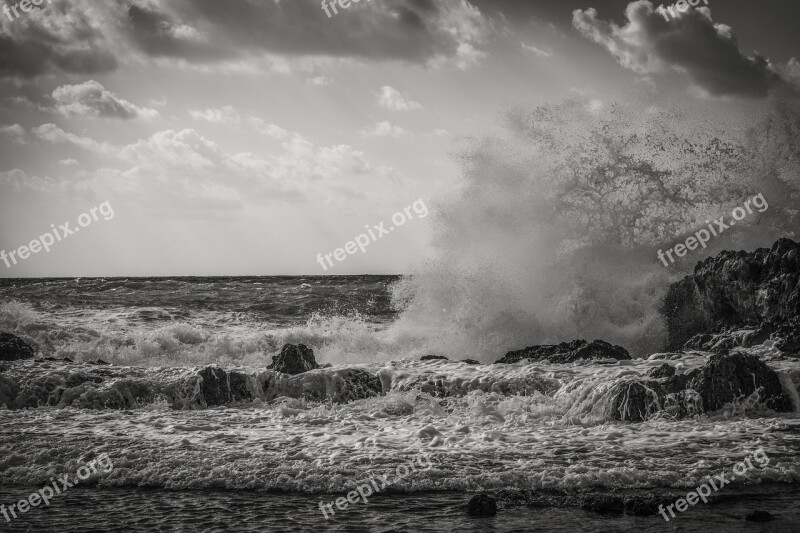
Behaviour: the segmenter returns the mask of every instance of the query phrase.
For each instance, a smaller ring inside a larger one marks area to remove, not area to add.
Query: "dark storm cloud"
[[[479,11],[466,2],[451,0],[434,3],[430,0],[403,0],[353,3],[348,9],[339,8],[338,14],[328,18],[317,0],[270,1],[258,3],[245,0],[179,0],[181,1],[130,5],[128,12],[134,40],[143,51],[150,55],[178,57],[196,61],[213,61],[224,55],[232,59],[246,53],[264,53],[364,58],[377,60],[390,59],[424,62],[438,55],[455,56],[459,45],[480,39],[485,21]]]
[[[395,60],[422,63],[469,54],[479,56],[475,51],[486,35],[490,25],[478,9],[464,0],[363,0],[329,18],[321,8],[320,0],[272,0],[260,2],[245,0],[118,0],[103,2],[84,0],[57,0],[52,4],[11,21],[0,16],[0,78],[29,78],[56,73],[91,75],[111,71],[133,55],[179,59],[194,63],[211,63],[263,55],[349,57],[376,61]]]
[[[671,71],[686,72],[693,82],[712,95],[735,95],[762,97],[773,87],[783,82],[766,59],[757,55],[749,57],[741,52],[732,30],[728,25],[714,23],[706,8],[694,8],[674,19],[666,20],[649,1],[641,0],[629,4],[625,11],[627,23],[622,26],[599,19],[596,9],[576,10],[573,14],[573,24],[583,35],[604,47],[624,67],[641,74],[661,73]]]
[[[85,75],[113,71],[117,65],[116,57],[109,49],[106,43],[106,37],[90,17],[79,11],[66,13],[64,3],[55,3],[47,8],[20,17],[12,22],[3,17],[0,27],[0,77],[31,78],[44,74],[56,72]]]

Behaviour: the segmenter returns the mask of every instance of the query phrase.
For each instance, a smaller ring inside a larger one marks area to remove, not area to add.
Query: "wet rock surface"
[[[756,356],[739,352],[727,355],[716,354],[691,378],[688,387],[698,392],[703,400],[703,406],[706,411],[718,410],[726,404],[750,395],[757,391],[761,400],[770,408],[781,413],[791,411],[791,404],[784,392],[776,372],[770,368]]]
[[[10,333],[0,333],[0,361],[13,361],[33,358],[35,354],[34,348],[20,338]]]
[[[313,350],[310,349],[303,344],[294,345],[292,344],[285,344],[279,355],[273,357],[273,362],[266,368],[288,374],[298,374],[319,368],[314,356]]]
[[[700,349],[720,353],[737,346],[750,347],[771,338],[777,342],[776,347],[785,352],[796,353],[800,347],[800,244],[783,237],[775,242],[771,248],[760,248],[752,252],[738,251],[727,251],[698,263],[693,274],[672,285],[667,293],[662,311],[666,319],[669,338],[669,349]],[[732,334],[737,330],[748,330],[743,334]]]
[[[554,363],[570,363],[581,360],[613,359],[618,360],[631,360],[631,355],[623,348],[598,339],[588,343],[584,340],[575,340],[569,343],[565,342],[557,345],[538,345],[525,348],[521,350],[511,351],[495,363],[515,363],[523,360],[538,361],[548,360]]]

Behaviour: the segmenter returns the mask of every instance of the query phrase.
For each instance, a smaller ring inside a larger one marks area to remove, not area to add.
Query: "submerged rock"
[[[770,513],[766,511],[759,510],[755,510],[748,514],[745,518],[746,521],[751,522],[763,523],[775,520],[775,517]]]
[[[688,387],[700,393],[705,411],[714,411],[735,400],[749,395],[758,390],[760,399],[770,408],[779,412],[787,412],[792,410],[790,401],[785,395],[776,372],[754,355],[738,352],[727,355],[716,354],[691,377]]]
[[[590,343],[584,340],[575,340],[569,343],[565,342],[557,345],[541,345],[531,346],[520,350],[507,352],[505,356],[495,363],[514,363],[524,360],[539,361],[548,360],[553,363],[570,363],[580,360],[612,359],[619,360],[630,360],[631,356],[624,348],[599,340],[595,340]]]
[[[474,517],[489,517],[497,515],[497,507],[496,500],[487,494],[479,494],[472,497],[467,504],[468,513]]]
[[[32,359],[35,354],[34,348],[20,338],[10,333],[0,333],[0,361],[12,361],[28,359]]]
[[[285,344],[279,355],[273,357],[273,361],[267,368],[280,372],[293,375],[298,374],[319,368],[319,366],[316,362],[313,351],[302,344],[297,345],[289,344]]]

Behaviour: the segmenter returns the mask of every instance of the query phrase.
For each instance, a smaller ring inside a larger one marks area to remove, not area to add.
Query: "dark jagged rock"
[[[489,517],[497,515],[497,507],[496,500],[487,494],[479,494],[472,497],[468,502],[467,507],[469,515],[475,517]]]
[[[465,359],[460,362],[462,362],[466,364],[473,365],[478,365],[482,364],[478,361],[471,359]]]
[[[211,366],[202,369],[198,374],[202,379],[200,386],[200,395],[206,406],[214,406],[225,405],[233,402],[248,401],[253,399],[253,395],[247,386],[248,380],[246,375],[234,371],[228,372],[215,366]]]
[[[784,352],[797,355],[800,354],[800,317],[797,317],[780,325],[774,335],[779,339],[775,346],[780,350]]]
[[[746,521],[751,522],[755,522],[760,523],[769,522],[775,520],[775,517],[770,513],[766,511],[759,510],[755,510],[747,515],[745,518]]]
[[[664,391],[668,394],[672,394],[677,393],[686,389],[690,380],[699,371],[696,369],[687,374],[673,375],[667,378],[667,379],[660,383]]]
[[[626,380],[613,385],[612,398],[607,409],[606,417],[613,420],[632,421],[636,422],[647,420],[662,409],[664,393],[660,385],[656,381],[641,382],[633,380]]]
[[[784,393],[777,374],[755,355],[738,352],[727,355],[714,354],[692,377],[688,385],[701,395],[704,411],[716,411],[728,403],[759,390],[760,399],[771,409],[781,412],[791,411],[791,403]]]
[[[425,355],[420,358],[420,361],[435,360],[447,360],[449,359],[445,356],[433,355]]]
[[[32,359],[35,354],[34,348],[20,338],[10,333],[0,333],[0,361],[12,361],[28,359]]]
[[[698,333],[715,333],[732,328],[741,328],[748,324],[755,324],[761,327],[752,342],[764,337],[769,329],[792,337],[779,344],[785,352],[800,346],[800,334],[795,326],[800,315],[800,244],[782,237],[769,248],[760,248],[752,252],[736,251],[724,251],[717,256],[698,263],[693,274],[672,285],[667,293],[662,311],[666,318],[669,349],[679,349],[688,340]],[[720,346],[719,351],[726,347]]]
[[[319,368],[319,366],[316,362],[313,351],[302,344],[297,345],[285,344],[279,355],[273,357],[273,362],[266,368],[291,375],[298,374]]]
[[[17,409],[17,399],[20,387],[14,380],[8,377],[0,375],[0,407],[4,406],[10,409]]]
[[[496,362],[509,364],[518,362],[523,360],[542,361],[546,359],[553,363],[570,363],[580,360],[612,359],[619,360],[630,360],[631,356],[623,347],[616,346],[601,340],[595,340],[590,343],[584,340],[575,340],[569,343],[565,342],[557,345],[543,345],[531,346],[520,350],[508,352],[505,356]]]
[[[647,376],[656,379],[667,378],[671,377],[675,375],[675,367],[667,363],[665,363],[660,366],[652,369],[647,372]]]
[[[702,308],[701,295],[692,277],[688,276],[682,280],[672,284],[669,288],[665,296],[661,312],[665,319],[667,330],[667,350],[680,350],[684,344],[696,335],[704,333],[712,329],[712,323]],[[684,348],[688,349],[699,349],[697,348]]]
[[[345,384],[341,389],[336,391],[336,396],[340,402],[348,402],[382,395],[382,385],[378,377],[364,370],[358,369],[348,369],[342,372]]]

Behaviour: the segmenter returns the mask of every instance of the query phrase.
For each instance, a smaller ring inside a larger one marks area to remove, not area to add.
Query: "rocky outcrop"
[[[20,338],[10,333],[0,333],[0,361],[13,361],[33,358],[35,354],[34,348]]]
[[[647,372],[647,376],[656,379],[665,378],[669,378],[675,375],[675,367],[667,363],[665,363],[660,366],[656,368],[654,368]]]
[[[435,360],[447,360],[449,359],[445,356],[435,355],[425,355],[420,358],[420,361]]]
[[[659,384],[655,382],[641,382],[633,380],[625,380],[614,385],[612,392],[611,401],[608,405],[605,417],[612,420],[633,421],[637,422],[646,420],[655,414],[661,411],[665,395]]]
[[[273,361],[267,368],[283,373],[293,375],[298,374],[319,368],[319,366],[316,362],[313,351],[302,344],[297,345],[285,344],[279,355],[273,357]]]
[[[770,248],[759,248],[753,252],[727,251],[698,263],[693,274],[672,285],[666,294],[662,312],[666,318],[669,349],[678,350],[692,338],[691,349],[714,340],[710,338],[694,338],[699,333],[716,334],[726,330],[741,329],[753,324],[755,330],[749,343],[762,339],[769,333],[778,338],[782,350],[791,351],[800,347],[800,334],[797,327],[800,314],[800,244],[782,237]],[[728,346],[717,346],[720,352]]]
[[[714,411],[733,401],[750,395],[757,391],[762,402],[770,408],[779,412],[787,412],[792,410],[790,401],[784,393],[779,379],[776,373],[757,357],[753,355],[738,352],[728,355],[715,354],[691,379],[687,386],[698,392],[702,399],[705,411]]]
[[[572,363],[579,360],[596,360],[601,359],[630,360],[631,356],[623,347],[616,346],[601,340],[595,340],[590,343],[584,340],[575,340],[569,343],[565,342],[557,345],[543,345],[531,346],[520,350],[507,352],[505,356],[496,362],[506,364],[515,363],[523,360],[538,361],[548,360],[552,363]]]
[[[229,372],[215,366],[210,366],[199,371],[198,375],[201,379],[200,388],[201,404],[206,407],[224,405],[239,402],[252,400],[254,396],[248,385],[249,379],[247,375],[233,371]]]
[[[713,354],[705,365],[686,374],[675,374],[675,368],[666,364],[650,371],[647,376],[657,379],[626,378],[613,385],[610,392],[605,415],[607,419],[627,421],[643,421],[660,412],[679,418],[701,413],[719,410],[726,405],[740,401],[757,392],[760,404],[778,412],[788,412],[792,410],[791,401],[784,392],[776,372],[754,355],[738,352],[730,354]]]

